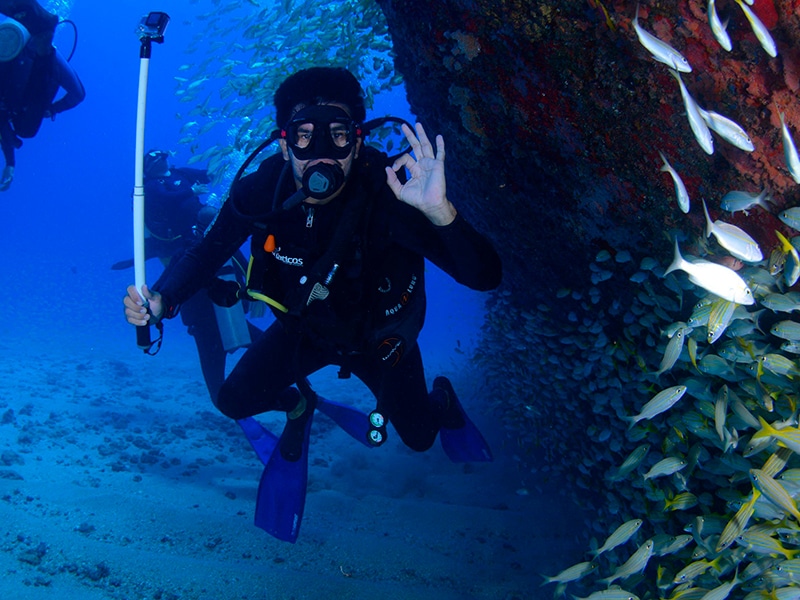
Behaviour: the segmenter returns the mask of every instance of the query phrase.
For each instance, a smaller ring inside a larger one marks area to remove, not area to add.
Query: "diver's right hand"
[[[125,316],[128,322],[133,325],[138,326],[152,325],[158,323],[163,315],[164,309],[161,296],[158,292],[149,290],[147,286],[142,286],[142,291],[144,295],[143,300],[134,284],[127,287],[127,295],[122,299],[125,307]],[[146,300],[147,306],[144,305]]]

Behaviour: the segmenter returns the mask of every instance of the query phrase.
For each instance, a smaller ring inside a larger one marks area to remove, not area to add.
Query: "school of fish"
[[[277,128],[272,101],[277,86],[292,72],[323,64],[345,67],[355,74],[365,89],[367,108],[371,107],[375,94],[401,84],[402,80],[394,71],[388,26],[379,5],[368,0],[340,0],[323,3],[306,0],[259,1],[215,0],[215,9],[196,18],[202,29],[186,52],[202,54],[202,60],[193,60],[181,66],[175,78],[177,96],[190,108],[176,117],[183,123],[179,144],[188,147],[193,156],[186,163],[207,165],[213,184],[226,188],[245,158]]]
[[[706,236],[672,232],[673,262],[609,248],[597,252],[586,289],[563,289],[533,309],[520,309],[509,293],[497,295],[490,307],[484,345],[478,356],[503,399],[497,401],[522,469],[529,470],[519,494],[568,495],[591,513],[583,520],[592,539],[585,555],[555,574],[543,573],[542,586],[553,585],[553,597],[570,596],[580,600],[800,598],[800,424],[800,314],[800,293],[791,290],[800,277],[800,207],[788,207],[775,214],[788,229],[760,245],[745,229],[726,222],[726,214],[773,210],[769,191],[727,190],[701,200]],[[730,119],[699,107],[686,84],[695,71],[681,53],[647,31],[637,6],[631,28],[642,47],[674,76],[692,135],[707,155],[714,152],[712,132],[744,152],[754,148],[746,131]],[[736,0],[726,6],[741,9],[758,42],[771,58],[781,49],[747,3]],[[800,165],[790,129],[781,113],[784,170],[799,184]],[[708,25],[723,51],[731,51],[732,43],[713,0],[708,1]],[[662,171],[670,174],[675,187],[676,209],[690,213],[689,192],[662,151]],[[505,343],[504,364],[491,356]]]

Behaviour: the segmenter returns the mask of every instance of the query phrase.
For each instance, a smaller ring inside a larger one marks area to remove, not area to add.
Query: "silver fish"
[[[670,72],[673,76],[678,81],[683,101],[691,129],[696,139],[703,150],[710,155],[714,153],[713,141],[711,131],[702,116],[700,107],[689,93],[685,86],[679,73],[671,68]]]
[[[652,539],[648,539],[633,553],[629,559],[614,572],[615,573],[607,578],[599,580],[599,582],[609,585],[617,579],[622,579],[643,571],[653,554],[654,543]]]
[[[656,60],[680,72],[690,73],[692,69],[687,59],[679,52],[666,43],[641,28],[638,21],[639,7],[637,3],[636,14],[633,21],[633,26],[636,34],[640,42],[651,54]]]
[[[739,419],[743,421],[750,427],[756,429],[760,427],[758,420],[749,410],[741,400],[740,398],[731,392],[729,392],[730,405],[733,412]]]
[[[786,225],[800,232],[800,207],[790,207],[792,208],[785,209],[779,213],[778,218]]]
[[[768,353],[758,358],[764,368],[777,375],[782,375],[790,378],[800,376],[800,370],[795,362],[783,356],[776,353]]]
[[[800,256],[792,243],[784,236],[779,231],[775,230],[776,235],[781,243],[781,251],[786,254],[784,265],[784,278],[788,287],[794,286],[800,276]]]
[[[787,340],[794,341],[800,341],[800,323],[789,320],[784,320],[774,324],[769,331],[777,337]]]
[[[766,27],[751,9],[740,0],[735,0],[742,10],[750,23],[754,33],[765,51],[774,59],[777,55],[777,49],[773,39]]]
[[[674,260],[665,271],[664,275],[678,269],[686,272],[689,276],[690,281],[721,298],[739,304],[750,305],[755,303],[752,292],[742,278],[734,271],[722,265],[705,261],[690,263],[681,256],[678,243],[676,238]]]
[[[764,471],[759,469],[750,469],[749,474],[754,487],[760,491],[762,495],[779,507],[790,514],[800,523],[800,513],[795,502],[783,486]]]
[[[652,466],[650,470],[642,476],[646,480],[671,475],[683,469],[687,466],[687,461],[681,457],[666,457]]]
[[[720,20],[715,5],[715,0],[709,0],[708,5],[708,16],[710,27],[715,38],[723,49],[727,51],[732,51],[732,44],[729,35],[727,34],[726,27],[727,23],[723,25]]]
[[[544,585],[554,582],[562,583],[575,581],[594,571],[597,568],[598,564],[587,560],[587,562],[582,562],[572,566],[551,577],[549,576],[543,576],[546,580],[541,584]]]
[[[640,421],[650,419],[668,410],[681,399],[687,390],[686,385],[677,385],[661,391],[643,406],[639,414],[631,417],[622,417],[629,422],[629,430]]]
[[[750,138],[743,128],[729,118],[712,111],[706,111],[700,108],[700,114],[710,129],[714,131],[731,144],[738,148],[751,153],[755,148]]]
[[[683,584],[692,581],[704,573],[709,568],[713,566],[712,563],[703,559],[689,564],[676,574],[673,580],[673,583],[678,584]]]
[[[651,445],[647,444],[642,444],[633,450],[626,458],[614,474],[609,478],[614,481],[621,479],[638,467],[644,459],[649,451]]]
[[[719,243],[735,257],[743,261],[753,263],[759,262],[763,259],[763,255],[757,242],[748,234],[740,228],[734,225],[718,220],[712,222],[706,209],[706,216],[707,222],[706,233],[707,237],[713,234]]]
[[[690,198],[683,182],[680,176],[670,164],[662,152],[658,152],[664,163],[660,170],[669,173],[672,178],[674,183],[677,202],[680,209],[684,214],[689,213],[690,209]]]
[[[675,332],[667,344],[665,350],[663,357],[658,370],[654,375],[658,376],[672,368],[680,355],[684,345],[684,342],[688,329],[684,327]]]
[[[596,557],[601,554],[625,543],[637,532],[643,523],[642,519],[634,519],[626,522],[621,525],[613,532],[608,537],[601,547],[591,553]]]
[[[770,199],[768,191],[765,187],[759,194],[753,194],[749,192],[735,190],[727,193],[723,196],[720,206],[723,210],[730,212],[735,212],[742,211],[747,215],[749,210],[756,206],[760,206],[769,212],[770,207],[767,203]]]
[[[781,312],[792,312],[796,310],[800,310],[800,293],[796,292],[788,292],[784,294],[772,293],[760,299],[761,304],[772,311]]]
[[[654,552],[659,556],[665,556],[677,552],[687,546],[692,540],[694,536],[687,534],[682,534],[674,537],[671,537],[669,541],[661,547],[659,549],[658,545],[654,548]]]
[[[791,176],[796,183],[800,183],[800,158],[792,137],[784,118],[784,113],[780,112],[780,117],[782,129],[782,137],[785,162]]]
[[[713,302],[707,326],[707,340],[710,345],[716,342],[722,335],[730,322],[737,305],[725,299],[719,298]]]
[[[754,513],[754,504],[761,495],[760,491],[753,489],[752,494],[748,501],[743,504],[731,520],[727,524],[720,535],[716,547],[716,552],[720,552],[728,548],[741,534],[745,529],[748,522]]]

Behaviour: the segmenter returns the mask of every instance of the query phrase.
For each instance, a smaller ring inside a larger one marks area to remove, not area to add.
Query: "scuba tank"
[[[214,304],[215,315],[224,350],[230,354],[240,348],[250,345],[252,341],[244,311],[243,304],[241,300],[229,307],[221,306]],[[237,282],[233,265],[229,261],[218,276],[222,280]]]
[[[10,17],[0,14],[0,62],[7,62],[15,59],[20,53],[30,38],[30,33],[22,24]]]

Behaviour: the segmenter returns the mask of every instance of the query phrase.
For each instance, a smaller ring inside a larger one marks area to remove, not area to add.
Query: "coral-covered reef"
[[[800,190],[785,160],[780,115],[799,141],[800,1],[755,0],[752,9],[761,24],[752,27],[738,1],[715,1],[733,46],[725,51],[710,28],[706,1],[650,1],[638,7],[638,26],[681,53],[693,69],[680,75],[687,91],[700,107],[731,119],[750,135],[753,151],[744,150],[713,133],[713,154],[700,147],[677,78],[640,43],[634,23],[637,2],[588,0],[491,1],[441,1],[434,11],[405,0],[381,0],[413,110],[430,130],[443,133],[448,145],[448,195],[469,218],[495,240],[505,262],[505,287],[492,298],[479,356],[489,390],[483,395],[506,425],[508,443],[520,465],[521,489],[565,490],[584,501],[596,516],[586,529],[601,539],[624,521],[643,520],[638,550],[596,560],[597,572],[580,583],[576,597],[607,588],[615,579],[640,597],[681,597],[680,572],[700,556],[714,557],[721,569],[696,577],[694,594],[736,585],[757,595],[784,587],[796,589],[797,580],[779,576],[785,570],[777,550],[753,542],[758,533],[777,544],[779,519],[800,499],[800,490],[788,480],[800,467],[799,454],[766,442],[765,424],[796,423],[799,346],[786,345],[781,328],[795,326],[800,297],[793,293],[800,258],[780,249],[775,231],[798,237],[778,216],[782,209],[800,204]],[[739,306],[706,292],[710,280],[663,274],[672,257],[674,237],[684,252],[734,266],[753,289],[754,304]],[[712,217],[742,228],[756,240],[768,262],[743,267],[705,235],[704,200]],[[722,210],[722,197],[734,189],[756,194],[766,187],[772,195],[772,207],[733,212]],[[765,469],[791,491],[793,500],[777,513],[766,499],[757,504]],[[679,208],[673,182],[659,153],[678,171],[692,201],[688,215]],[[646,417],[636,417],[660,397],[684,390],[687,397]],[[641,555],[633,577],[621,562]],[[795,535],[785,557],[794,556],[800,543]],[[767,35],[774,40],[778,56],[770,57]],[[781,259],[796,269],[780,273]],[[668,461],[679,471],[659,472]],[[680,550],[663,549],[680,540]]]
[[[515,290],[580,284],[588,275],[589,258],[602,248],[626,249],[643,253],[670,253],[667,232],[703,226],[699,200],[704,197],[716,219],[720,199],[727,191],[771,189],[779,207],[798,203],[798,191],[783,165],[779,113],[785,111],[788,125],[800,136],[800,105],[795,101],[800,70],[800,2],[794,0],[759,0],[753,7],[778,44],[778,58],[771,58],[761,47],[741,9],[731,0],[716,2],[722,19],[728,18],[733,50],[727,53],[712,36],[704,2],[647,2],[640,5],[640,25],[684,54],[694,69],[682,79],[699,105],[737,121],[751,136],[756,149],[750,154],[716,138],[714,155],[705,155],[691,133],[677,84],[666,65],[656,62],[637,39],[632,23],[636,10],[635,2],[590,0],[488,1],[445,0],[432,7],[407,0],[381,0],[394,42],[397,69],[404,77],[412,110],[433,130],[443,132],[449,148],[449,184],[454,201],[500,243],[507,267],[507,284]],[[696,207],[687,219],[678,211],[670,178],[660,172],[660,149],[682,176]],[[770,233],[780,222],[763,214],[750,219],[749,226],[767,247],[776,243]]]

